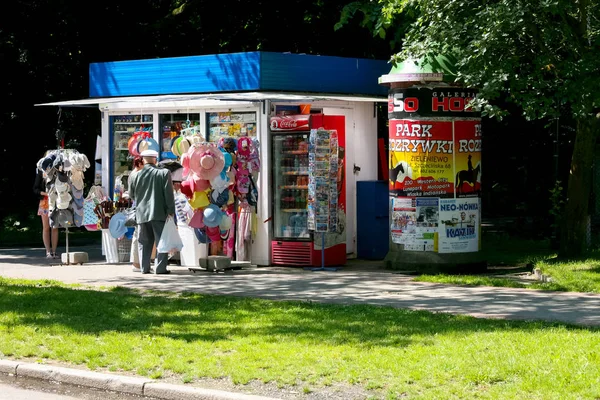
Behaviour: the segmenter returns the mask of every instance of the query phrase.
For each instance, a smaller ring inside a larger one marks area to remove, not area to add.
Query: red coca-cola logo
[[[309,116],[301,115],[295,115],[293,116],[280,116],[272,117],[270,122],[270,126],[271,130],[277,131],[288,130],[304,130],[308,129],[309,123]]]

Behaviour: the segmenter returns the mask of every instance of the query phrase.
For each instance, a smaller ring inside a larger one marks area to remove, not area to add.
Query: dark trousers
[[[150,263],[153,247],[154,245],[158,245],[165,223],[165,221],[152,221],[138,224],[137,229],[139,229],[139,238],[140,266],[142,272],[150,272]],[[167,270],[168,258],[168,253],[157,253],[155,264],[155,273],[163,273]]]

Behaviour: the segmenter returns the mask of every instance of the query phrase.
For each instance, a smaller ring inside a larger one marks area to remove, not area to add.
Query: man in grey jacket
[[[158,245],[167,217],[173,217],[175,212],[173,186],[170,171],[164,168],[159,168],[156,164],[159,153],[153,150],[145,150],[139,155],[143,156],[144,166],[134,177],[129,184],[129,192],[131,199],[135,201],[137,229],[139,230],[140,264],[142,274],[147,274],[151,272],[150,261],[153,245]],[[155,271],[156,274],[167,274],[171,272],[167,270],[168,258],[168,253],[158,253]]]

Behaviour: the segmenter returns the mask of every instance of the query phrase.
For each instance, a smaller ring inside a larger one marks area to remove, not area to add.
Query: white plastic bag
[[[168,253],[180,251],[183,247],[183,243],[179,234],[176,226],[172,217],[168,216],[166,220],[157,248],[157,253]]]

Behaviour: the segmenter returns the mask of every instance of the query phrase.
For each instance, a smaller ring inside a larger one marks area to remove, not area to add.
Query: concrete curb
[[[25,363],[9,360],[0,360],[0,373],[14,375],[18,377],[22,377],[53,381],[67,384],[76,385],[98,389],[130,394],[153,397],[158,399],[171,400],[280,400],[274,398],[215,390],[198,388],[179,385],[160,383],[151,379],[139,378],[60,367],[31,363]]]

